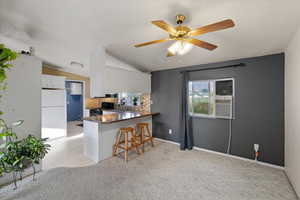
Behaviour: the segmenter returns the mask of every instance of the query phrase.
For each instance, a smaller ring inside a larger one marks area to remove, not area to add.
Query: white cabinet
[[[60,76],[46,75],[42,75],[42,88],[60,89],[64,89],[65,87],[65,77]]]
[[[84,117],[90,117],[90,110],[88,109],[84,109]]]
[[[43,107],[42,110],[42,136],[47,138],[52,139],[66,136],[67,132],[66,133],[67,128],[66,117],[66,112],[65,107]]]
[[[47,138],[54,139],[54,138],[66,136],[67,119],[66,116],[66,94],[65,90],[51,89],[43,89],[42,92],[42,137]]]
[[[43,89],[42,92],[42,107],[65,107],[66,101],[65,90],[51,90]]]
[[[142,73],[133,67],[113,57],[105,54],[105,48],[99,47],[91,54],[90,67],[91,91],[91,96],[94,97],[98,96],[99,97],[109,93],[127,92],[134,93],[151,93],[151,75],[146,73]]]
[[[150,93],[151,91],[151,75],[149,74],[137,71],[130,71],[128,70],[111,67],[107,67],[106,69],[105,84],[105,93],[130,92],[128,93]]]

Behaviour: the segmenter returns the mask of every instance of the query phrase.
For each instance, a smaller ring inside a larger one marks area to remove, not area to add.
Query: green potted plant
[[[4,140],[4,142],[0,147],[1,152],[0,153],[0,176],[4,173],[8,173],[12,171],[12,165],[16,166],[21,158],[17,155],[13,155],[19,151],[13,151],[9,153],[10,149],[14,149],[18,148],[18,144],[14,144],[12,140],[16,138],[16,134],[12,132],[12,128],[7,126],[7,125],[3,119],[0,119],[0,139]],[[17,53],[7,48],[2,44],[0,44],[0,91],[2,91],[6,89],[6,82],[5,82],[7,77],[6,73],[12,66],[9,61],[15,60],[17,57]],[[0,111],[0,115],[4,114],[2,113],[4,112]],[[8,157],[11,156],[11,158]]]
[[[33,169],[33,180],[35,180],[35,176],[36,172],[35,164],[40,164],[40,161],[43,159],[50,149],[50,145],[45,143],[47,139],[48,138],[41,139],[34,137],[36,136],[30,135],[22,141],[22,155],[25,156],[25,160],[29,162]]]
[[[6,73],[12,66],[10,63],[10,61],[15,60],[17,57],[17,53],[13,51],[8,48],[7,48],[2,44],[0,44],[0,90],[5,90],[6,88],[6,83],[5,81],[7,77]]]
[[[138,102],[138,98],[139,97],[135,96],[133,98],[133,105],[136,106],[137,106]]]
[[[21,180],[22,178],[22,173],[26,167],[24,164],[25,158],[25,157],[22,153],[22,141],[18,140],[16,135],[13,131],[12,127],[16,126],[20,126],[23,122],[22,120],[13,123],[9,128],[3,119],[0,119],[1,128],[2,128],[0,136],[4,139],[4,137],[6,141],[2,144],[0,146],[1,151],[0,152],[0,168],[1,173],[13,173],[13,178],[16,189],[16,184],[17,176],[19,173]]]

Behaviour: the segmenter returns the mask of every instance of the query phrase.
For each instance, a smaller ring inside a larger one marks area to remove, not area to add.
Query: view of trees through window
[[[204,115],[208,115],[212,114],[211,105],[211,97],[210,92],[211,94],[210,87],[210,81],[191,81],[193,82],[189,82],[189,111],[192,113],[200,114]]]
[[[234,93],[233,82],[233,78],[228,78],[224,79],[204,80],[189,81],[189,92],[188,101],[189,113],[194,116],[200,116],[214,118],[232,118],[233,109],[232,105]]]

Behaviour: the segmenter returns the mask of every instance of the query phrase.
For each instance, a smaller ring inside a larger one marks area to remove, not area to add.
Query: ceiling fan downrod
[[[176,15],[176,23],[179,25],[183,23],[186,18],[184,15],[180,14]]]

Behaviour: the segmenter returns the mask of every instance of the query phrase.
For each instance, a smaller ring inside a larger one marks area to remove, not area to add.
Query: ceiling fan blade
[[[192,38],[185,40],[185,41],[197,46],[200,47],[204,48],[211,51],[217,48],[217,46],[203,41],[197,39]]]
[[[168,50],[167,57],[175,56],[175,54],[174,54],[169,51]]]
[[[170,38],[166,38],[164,39],[156,40],[148,42],[143,43],[135,45],[133,46],[137,47],[142,47],[148,45],[160,43],[165,42],[169,40],[170,40]]]
[[[155,20],[157,21],[152,21],[152,25],[153,24],[166,31],[171,34],[176,34],[176,32],[177,32],[175,28],[165,22],[161,20]]]
[[[226,20],[212,24],[205,26],[199,28],[194,30],[190,31],[190,36],[194,36],[201,35],[207,33],[221,30],[229,28],[236,26],[235,25],[233,21],[234,20],[228,19]]]

